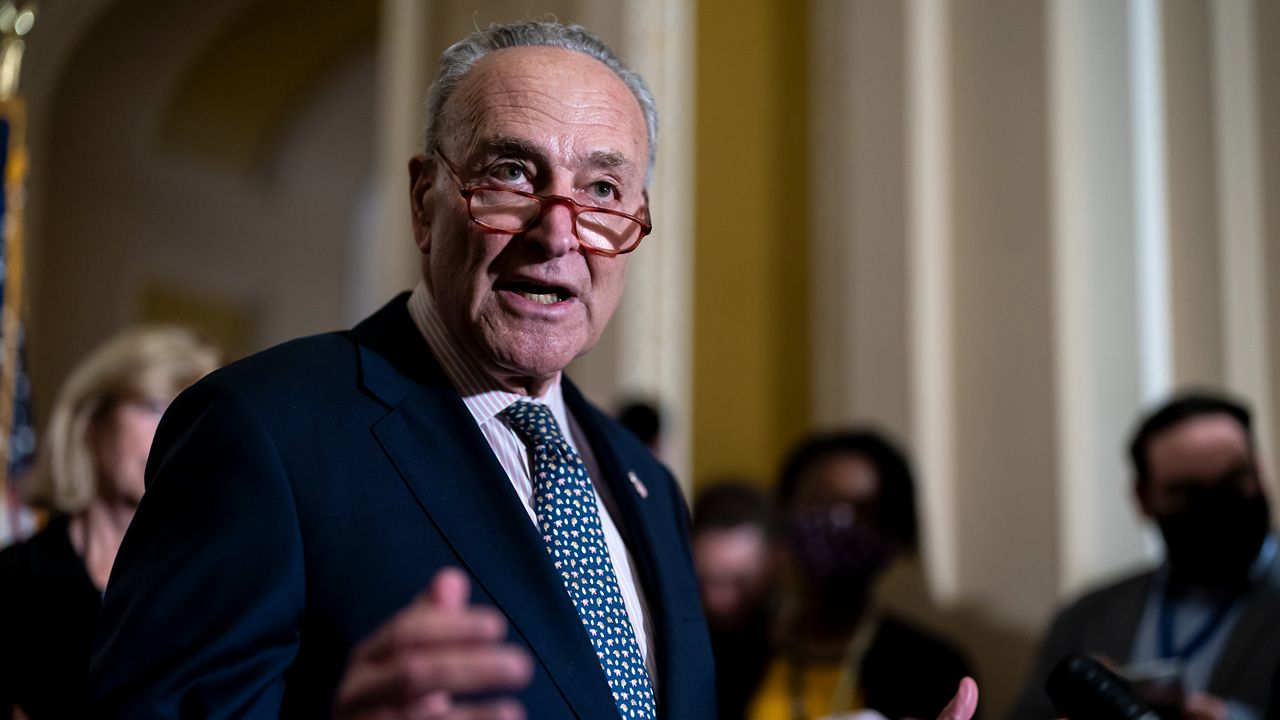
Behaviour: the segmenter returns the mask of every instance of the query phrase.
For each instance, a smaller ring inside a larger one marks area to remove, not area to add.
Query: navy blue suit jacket
[[[510,622],[509,640],[527,648],[535,663],[532,683],[520,696],[531,718],[598,720],[618,717],[596,655],[531,522],[483,436],[411,321],[403,295],[352,330],[292,341],[218,370],[181,395],[164,416],[146,469],[148,490],[118,554],[98,626],[90,685],[95,718],[326,717],[351,647],[420,594],[440,568],[457,565],[471,575],[473,600],[498,608]],[[661,717],[697,720],[714,717],[712,662],[688,549],[686,506],[672,477],[630,433],[596,410],[566,381],[565,403],[586,434],[617,505],[617,522],[638,568],[652,621]],[[627,477],[632,471],[648,489],[643,499]]]

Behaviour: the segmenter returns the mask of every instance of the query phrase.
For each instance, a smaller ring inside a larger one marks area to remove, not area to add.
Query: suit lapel
[[[401,303],[384,310],[355,331],[361,346],[361,370],[365,387],[393,408],[371,430],[425,512],[478,586],[492,598],[581,719],[608,717],[617,713],[598,661],[573,606],[510,482],[462,401],[427,348]],[[398,310],[401,317],[381,317]]]
[[[1153,572],[1147,572],[1139,579],[1128,585],[1112,599],[1108,612],[1103,614],[1099,625],[1090,639],[1096,641],[1099,654],[1113,658],[1128,658],[1137,636],[1137,631],[1156,577]]]
[[[1269,568],[1257,587],[1251,592],[1241,613],[1234,625],[1211,676],[1209,687],[1210,691],[1219,691],[1219,688],[1230,687],[1231,681],[1252,673],[1258,673],[1257,668],[1248,668],[1250,660],[1260,655],[1251,648],[1257,643],[1275,643],[1276,618],[1280,616],[1280,553],[1276,553]]]
[[[584,431],[604,477],[597,479],[607,486],[619,517],[614,518],[630,552],[640,567],[641,580],[644,584],[651,611],[660,604],[653,600],[660,595],[659,557],[649,524],[641,506],[642,501],[628,477],[632,470],[624,467],[613,445],[609,442],[604,430],[585,400],[568,381],[563,383],[566,405]],[[657,618],[653,618],[655,629],[658,625]]]

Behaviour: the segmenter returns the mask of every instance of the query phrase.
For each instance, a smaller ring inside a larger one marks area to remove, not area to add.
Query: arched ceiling
[[[362,0],[318,4],[310,0],[268,0],[249,4],[243,14],[225,26],[182,75],[158,128],[158,142],[165,147],[243,172],[252,172],[266,162],[278,131],[331,67],[345,56],[373,47],[379,3]]]

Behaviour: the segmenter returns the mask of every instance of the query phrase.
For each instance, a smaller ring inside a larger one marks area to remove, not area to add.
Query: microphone
[[[1094,659],[1079,655],[1068,655],[1055,667],[1048,677],[1045,688],[1057,711],[1069,720],[1160,720],[1159,716],[1145,703],[1132,694],[1129,683]]]

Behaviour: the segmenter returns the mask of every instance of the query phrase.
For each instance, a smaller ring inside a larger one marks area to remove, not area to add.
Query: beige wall
[[[1034,624],[1036,611],[1052,602],[1055,573],[1053,478],[1054,425],[1049,236],[1045,72],[1043,49],[1043,9],[1034,4],[1011,0],[999,3],[973,3],[956,12],[954,30],[955,270],[957,502],[957,515],[998,521],[967,523],[961,570],[972,597],[1000,614]],[[1009,538],[1038,535],[1049,542],[1010,545]]]
[[[1280,4],[1260,1],[1256,3],[1256,46],[1259,52],[1258,72],[1262,136],[1264,229],[1266,241],[1266,277],[1270,279],[1268,306],[1271,310],[1270,334],[1272,362],[1280,361],[1280,283],[1274,280],[1280,277],[1280,44],[1274,40],[1280,36]],[[1280,488],[1276,481],[1280,474],[1280,422],[1273,427],[1268,462],[1273,490]],[[1280,377],[1272,382],[1272,407],[1280,411]],[[1280,518],[1280,501],[1274,501],[1273,514]],[[1272,497],[1280,500],[1280,494],[1273,492]]]
[[[1167,73],[1166,116],[1168,120],[1168,178],[1173,312],[1174,318],[1174,375],[1178,384],[1221,384],[1225,379],[1222,354],[1223,339],[1220,327],[1220,265],[1215,238],[1217,233],[1216,162],[1214,149],[1208,3],[1193,1],[1164,3],[1164,24],[1167,40],[1163,50]]]
[[[809,321],[813,349],[810,362],[812,415],[816,424],[828,426],[869,420],[904,439],[910,434],[909,351],[909,303],[906,183],[907,179],[906,58],[902,45],[906,4],[815,0],[811,5],[809,162],[813,180],[813,229],[808,271]]]
[[[112,6],[70,41],[60,77],[46,78],[57,90],[33,89],[44,101],[32,110],[43,129],[32,152],[43,170],[35,180],[30,346],[39,417],[44,417],[57,383],[79,356],[121,326],[144,318],[146,294],[158,286],[243,320],[250,349],[300,334],[343,326],[352,219],[368,180],[371,131],[371,40],[355,24],[325,43],[315,28],[281,25],[260,30],[297,64],[306,56],[317,61],[302,87],[286,73],[240,71],[204,85],[204,94],[220,94],[227,111],[217,126],[184,123],[217,97],[184,97],[182,90],[238,60],[251,59],[255,39],[236,36],[236,21],[254,18],[239,4],[202,5],[192,14],[163,3],[138,2]],[[237,115],[235,101],[250,76],[262,87],[280,79],[292,102],[266,114],[258,107]],[[60,27],[46,25],[47,50],[52,51]],[[208,136],[219,128],[218,153],[209,153]]]

